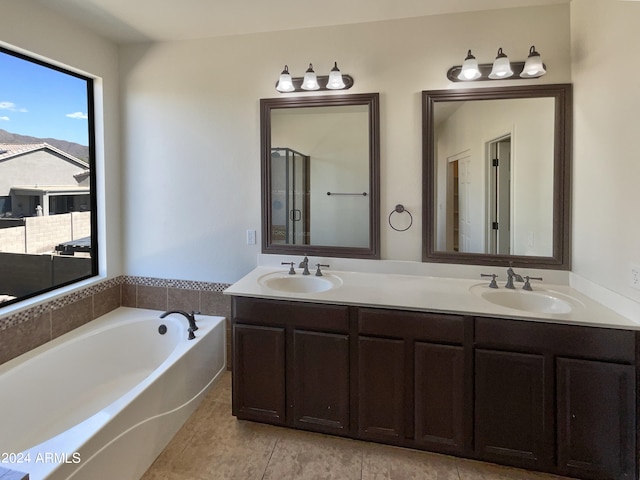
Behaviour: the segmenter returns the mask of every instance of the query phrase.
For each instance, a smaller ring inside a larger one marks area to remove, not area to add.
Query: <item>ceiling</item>
[[[171,41],[312,27],[368,22],[421,16],[495,9],[570,3],[569,0],[322,0],[312,2],[308,0],[35,0],[44,7],[58,12],[84,25],[101,35],[119,44],[152,41]]]

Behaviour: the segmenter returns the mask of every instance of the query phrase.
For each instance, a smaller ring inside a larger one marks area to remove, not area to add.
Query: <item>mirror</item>
[[[515,266],[541,268],[570,269],[570,174],[572,89],[570,84],[551,85],[428,91],[423,91],[423,261],[507,266],[510,262]]]
[[[95,143],[93,108],[93,79],[52,64],[0,47],[0,90],[3,96],[0,109],[0,235],[0,308],[82,280],[98,274],[96,202]]]
[[[375,93],[322,96],[301,96],[261,100],[262,248],[263,253],[310,255],[359,258],[379,258],[379,95]]]

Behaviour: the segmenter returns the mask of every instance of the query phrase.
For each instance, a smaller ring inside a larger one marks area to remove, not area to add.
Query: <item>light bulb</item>
[[[511,77],[513,74],[507,55],[503,53],[502,48],[499,48],[497,56],[493,64],[493,68],[489,76],[490,79],[503,79]]]
[[[317,90],[320,88],[317,79],[315,72],[314,72],[312,64],[310,63],[308,68],[304,76],[303,82],[301,86],[302,90]]]
[[[293,92],[295,89],[291,76],[289,73],[287,64],[284,68],[279,78],[278,84],[276,86],[276,90],[283,92]]]
[[[345,84],[343,80],[342,75],[340,71],[337,66],[337,62],[334,62],[334,66],[330,72],[329,77],[326,88],[333,90],[337,90],[345,88]]]

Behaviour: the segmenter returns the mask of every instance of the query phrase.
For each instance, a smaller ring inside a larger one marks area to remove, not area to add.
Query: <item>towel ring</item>
[[[413,218],[411,214],[408,210],[406,210],[402,204],[399,204],[395,206],[394,210],[391,211],[388,218],[388,222],[392,229],[393,229],[400,232],[408,230],[412,225],[413,221]],[[405,212],[409,215],[410,219],[410,223],[407,227],[403,229],[399,229],[393,226],[392,221],[391,223],[391,218],[394,213],[402,213]]]

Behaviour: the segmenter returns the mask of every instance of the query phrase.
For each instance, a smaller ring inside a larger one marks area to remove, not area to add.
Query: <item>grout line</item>
[[[275,442],[268,460],[267,461],[264,471],[261,477],[261,480],[264,480],[265,478],[266,473],[270,463],[273,455],[278,444],[279,438],[281,437],[277,436]]]

